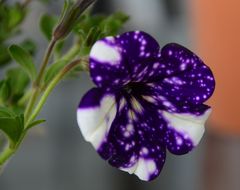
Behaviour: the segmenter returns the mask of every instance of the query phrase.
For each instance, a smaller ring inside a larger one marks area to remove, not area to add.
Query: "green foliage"
[[[19,67],[15,68],[8,69],[3,80],[1,81],[0,82],[0,106],[6,106],[10,108],[16,112],[16,113],[20,113],[23,111],[24,107],[21,107],[25,105],[19,105],[18,102],[26,93],[26,89],[30,82],[29,77],[23,69]]]
[[[26,39],[19,43],[19,45],[8,45],[14,35],[20,34],[19,26],[23,21],[26,15],[28,3],[22,3],[8,4],[0,0],[0,67],[4,66],[14,60],[18,65],[18,67],[6,67],[5,74],[0,80],[0,132],[2,132],[8,137],[10,144],[10,152],[7,148],[0,153],[0,167],[17,149],[28,129],[45,122],[45,120],[35,120],[41,110],[49,95],[56,85],[66,76],[78,76],[79,72],[88,70],[88,58],[89,52],[92,46],[97,40],[106,36],[112,36],[116,35],[128,19],[128,16],[122,13],[115,13],[109,16],[103,15],[91,15],[89,10],[86,14],[86,9],[97,0],[66,0],[60,16],[44,14],[40,20],[40,29],[48,41],[54,39],[49,46],[50,47],[46,52],[42,65],[38,73],[32,57],[36,51],[36,45],[32,40]],[[66,39],[72,30],[74,32],[72,38]],[[65,44],[70,44],[74,38],[71,48],[67,49]],[[54,64],[46,66],[52,59]],[[67,69],[61,72],[65,65]],[[32,82],[31,89],[29,84],[29,83]],[[40,0],[47,2],[49,0]],[[81,65],[78,60],[82,61]],[[51,56],[54,52],[54,57]]]
[[[0,82],[0,102],[4,102],[9,98],[10,94],[10,88],[8,82],[9,81],[4,80]]]
[[[3,65],[4,66],[9,63],[11,59],[8,53],[8,46],[4,43],[1,44],[0,42],[0,53],[1,51],[0,56],[0,69]]]
[[[16,102],[24,94],[25,90],[29,83],[29,78],[27,74],[20,68],[13,68],[9,70],[8,70],[6,74],[6,80],[9,82],[11,94],[11,101]]]
[[[40,20],[40,28],[42,32],[49,42],[51,40],[52,36],[53,30],[58,20],[55,16],[47,15],[49,14],[46,14],[42,15],[42,16]]]
[[[115,13],[106,18],[105,20],[100,23],[100,27],[106,37],[106,35],[112,36],[117,34],[122,27],[125,22],[127,22],[129,18],[130,17],[124,14],[125,13],[118,12],[116,13]]]
[[[34,55],[36,52],[36,48],[37,50],[36,45],[31,39],[25,39],[24,41],[20,43],[20,46],[27,51],[30,55]]]
[[[15,117],[16,115],[13,111],[8,108],[4,107],[0,107],[0,118],[3,117]]]
[[[20,33],[19,28],[20,24],[22,23],[26,16],[27,11],[26,7],[24,7],[19,3],[18,2],[10,5],[1,0],[0,5],[0,53],[1,51],[0,58],[0,68],[10,63],[11,59],[8,53],[8,45],[7,40]],[[23,45],[25,42],[24,40]]]
[[[47,121],[45,120],[37,120],[31,123],[27,126],[27,129],[29,129],[43,123]]]
[[[24,127],[24,118],[23,114],[16,115],[7,108],[3,107],[0,107],[0,130],[2,130],[6,135],[9,139],[11,143],[11,147],[12,146],[16,145],[23,131]]]
[[[9,38],[10,37],[16,32],[17,32],[16,28],[21,24],[25,17],[26,13],[26,9],[25,9],[18,3],[16,3],[12,5],[7,5],[6,3],[2,2],[0,4],[0,42],[2,42]]]
[[[89,52],[93,44],[98,40],[106,36],[112,36],[116,35],[123,26],[127,21],[129,17],[123,13],[119,12],[117,13],[113,13],[113,14],[109,16],[103,15],[92,15],[88,14],[82,15],[79,21],[75,27],[74,32],[78,35],[80,39],[83,44],[83,48],[82,55],[87,55]]]
[[[31,56],[28,52],[19,46],[17,45],[11,45],[9,48],[9,52],[11,56],[28,74],[33,81],[36,77],[37,73],[37,71]]]

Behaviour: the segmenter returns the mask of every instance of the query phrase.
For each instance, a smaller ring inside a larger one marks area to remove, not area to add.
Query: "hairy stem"
[[[49,61],[49,59],[53,50],[54,47],[56,43],[57,42],[55,38],[53,38],[50,42],[48,48],[46,52],[41,66],[40,71],[38,75],[34,85],[38,87],[40,84],[45,70]]]
[[[32,90],[32,95],[28,103],[25,113],[25,119],[29,119],[28,118],[31,113],[36,101],[41,90],[40,87],[41,81],[43,77],[45,70],[50,58],[51,54],[56,43],[56,40],[53,38],[49,44],[49,45],[45,54],[43,61],[41,65],[40,71],[35,82],[34,82]]]

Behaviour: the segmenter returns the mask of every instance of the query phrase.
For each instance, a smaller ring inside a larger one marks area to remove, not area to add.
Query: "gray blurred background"
[[[142,182],[136,177],[120,171],[110,166],[99,157],[91,145],[84,141],[76,122],[76,108],[81,98],[85,92],[93,86],[88,75],[83,73],[79,79],[66,81],[60,84],[50,97],[41,115],[47,122],[42,126],[33,130],[28,136],[17,153],[11,160],[4,172],[0,178],[0,190],[73,190],[77,189],[82,190],[142,190],[167,190],[171,189],[198,190],[206,189],[219,190],[240,190],[240,184],[239,180],[240,172],[240,156],[239,139],[224,137],[213,135],[207,132],[200,144],[194,151],[189,154],[182,156],[175,156],[168,154],[166,162],[161,174],[157,179],[151,182]],[[118,9],[128,14],[131,18],[124,30],[143,30],[153,35],[159,42],[161,46],[170,42],[176,42],[193,49],[195,49],[193,36],[191,34],[188,0],[99,0],[95,8],[96,12],[112,13]],[[31,12],[23,26],[24,36],[30,36],[38,43],[40,48],[37,57],[39,61],[47,45],[47,42],[39,31],[38,22],[41,14],[48,12],[59,14],[62,6],[62,0],[52,2],[47,6],[34,0],[31,4]]]

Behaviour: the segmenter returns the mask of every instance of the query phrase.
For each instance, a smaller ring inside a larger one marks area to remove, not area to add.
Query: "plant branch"
[[[34,106],[39,94],[41,90],[40,88],[40,84],[44,74],[45,70],[50,58],[51,54],[56,43],[56,41],[54,37],[49,44],[49,45],[45,54],[43,61],[41,65],[40,71],[35,82],[34,82],[32,91],[32,95],[28,103],[25,113],[25,119],[29,119],[28,118]]]
[[[0,168],[8,159],[15,151],[15,149],[13,149],[8,146],[9,147],[7,147],[1,152],[0,157]]]
[[[50,94],[54,88],[64,76],[68,73],[78,65],[82,62],[81,61],[80,59],[78,60],[76,60],[65,66],[60,73],[58,73],[55,77],[50,83],[47,87],[35,108],[33,111],[32,115],[30,117],[27,121],[26,125],[28,126],[37,116],[41,110],[47,99]]]

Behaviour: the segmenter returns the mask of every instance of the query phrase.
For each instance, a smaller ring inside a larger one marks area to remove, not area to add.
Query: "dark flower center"
[[[135,95],[133,94],[139,94],[144,91],[145,87],[144,89],[145,86],[144,83],[138,82],[132,82],[128,83],[128,84],[124,86],[124,90],[129,94]]]

